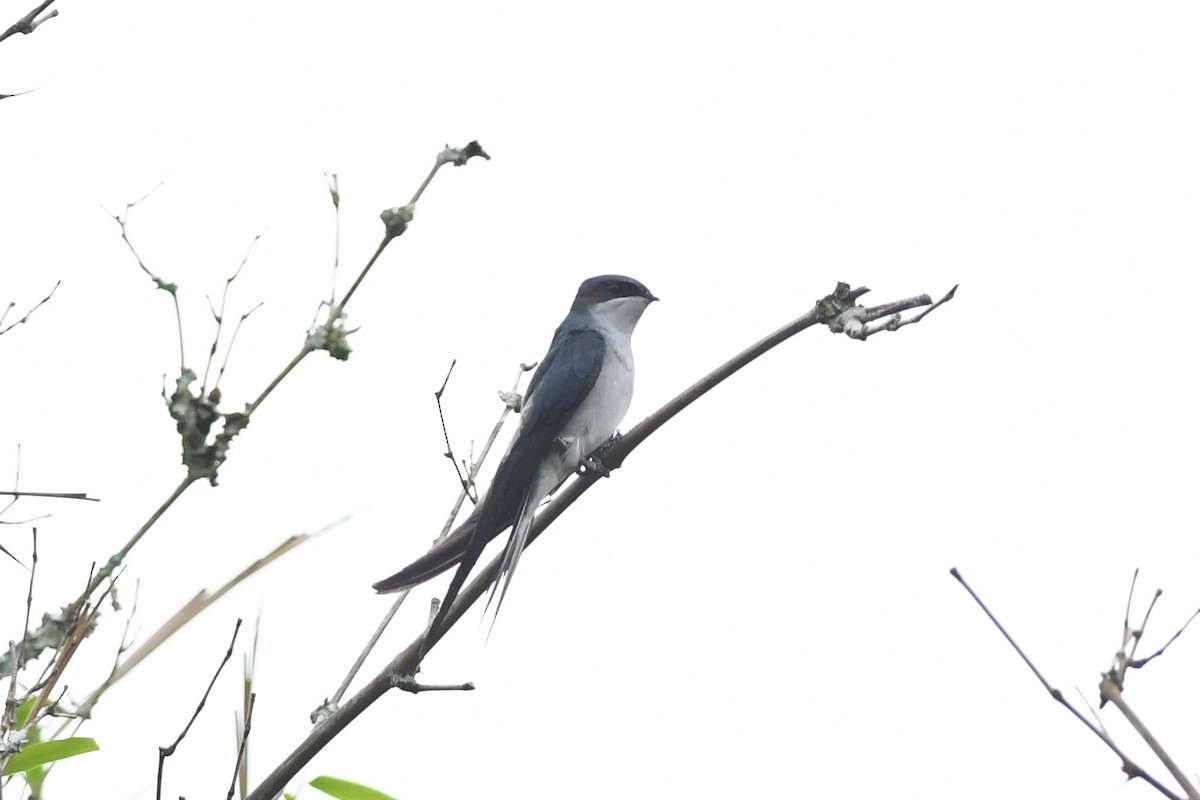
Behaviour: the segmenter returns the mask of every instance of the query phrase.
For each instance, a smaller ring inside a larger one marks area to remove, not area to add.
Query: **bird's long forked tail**
[[[425,554],[398,572],[373,584],[372,588],[381,594],[396,592],[411,588],[435,577],[446,571],[462,560],[474,535],[478,518],[478,504],[468,518],[445,538],[436,544]]]
[[[535,508],[530,508],[531,498],[527,495],[523,500],[504,551],[499,569],[495,577],[484,611],[485,616],[495,600],[492,619],[488,632],[489,641],[506,594],[521,556],[526,546],[534,518]]]
[[[476,504],[471,514],[451,533],[422,556],[395,574],[373,584],[373,588],[380,594],[404,591],[433,578],[457,565],[457,569],[432,621],[424,633],[426,641],[441,629],[452,606],[487,543],[512,523],[512,516],[494,508],[486,521],[481,518],[486,513],[487,495]],[[489,518],[498,515],[500,519],[496,521]]]

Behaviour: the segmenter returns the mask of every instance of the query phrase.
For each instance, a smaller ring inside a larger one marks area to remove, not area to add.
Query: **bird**
[[[468,519],[424,555],[393,575],[372,585],[379,594],[408,590],[458,565],[443,602],[425,634],[427,640],[439,631],[449,610],[485,546],[509,527],[511,531],[487,606],[495,599],[497,616],[522,553],[538,506],[582,466],[598,466],[588,458],[614,435],[630,406],[635,378],[631,341],[633,331],[648,306],[659,299],[642,283],[625,275],[605,274],[583,280],[568,313],[554,333],[549,347],[531,379],[520,411],[520,423],[485,495],[479,500]]]

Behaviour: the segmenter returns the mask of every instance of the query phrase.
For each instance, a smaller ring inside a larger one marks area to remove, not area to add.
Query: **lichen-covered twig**
[[[348,292],[336,303],[330,302],[325,323],[310,328],[300,351],[267,384],[260,394],[241,411],[224,412],[219,408],[220,394],[215,387],[206,391],[205,380],[199,392],[191,389],[197,378],[196,373],[186,367],[183,333],[177,285],[164,280],[151,271],[139,256],[128,235],[127,225],[129,209],[146,199],[147,195],[126,205],[124,212],[112,215],[120,226],[122,237],[140,267],[158,288],[168,292],[172,297],[176,312],[180,349],[180,371],[170,394],[164,386],[163,395],[182,441],[182,460],[189,472],[172,493],[121,549],[113,555],[89,585],[89,594],[119,564],[163,513],[194,483],[202,479],[217,485],[220,468],[228,456],[231,443],[248,425],[253,414],[292,370],[312,352],[323,350],[335,358],[344,359],[349,356],[348,332],[344,326],[346,305],[388,243],[405,229],[394,221],[394,208],[384,212],[385,236],[375,253],[360,272]],[[438,162],[405,209],[410,221],[416,200],[443,163],[461,164],[473,156],[487,157],[477,143],[473,142],[464,149],[447,148],[439,157]],[[340,205],[336,179],[331,179],[329,187],[336,211]],[[225,316],[223,302],[218,315],[218,330]],[[242,270],[240,266],[226,282],[226,289]]]

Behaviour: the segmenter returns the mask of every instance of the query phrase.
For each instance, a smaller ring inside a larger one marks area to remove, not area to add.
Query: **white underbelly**
[[[592,390],[564,425],[559,437],[564,447],[554,448],[543,462],[539,481],[542,491],[547,493],[572,474],[584,459],[613,435],[628,411],[632,397],[634,375],[631,355],[626,353],[624,360],[610,349],[602,364],[600,373]]]

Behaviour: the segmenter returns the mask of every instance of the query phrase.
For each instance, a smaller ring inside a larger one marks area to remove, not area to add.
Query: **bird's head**
[[[635,279],[620,275],[601,275],[587,279],[580,285],[572,311],[588,311],[595,317],[627,332],[631,332],[648,305],[658,299],[645,285]]]

